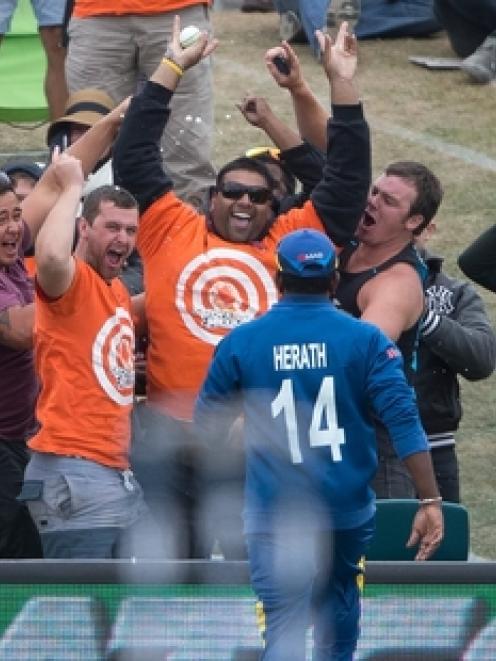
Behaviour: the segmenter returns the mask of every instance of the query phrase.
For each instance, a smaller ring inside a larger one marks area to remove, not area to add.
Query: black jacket
[[[496,224],[495,224],[478,237],[459,257],[458,264],[463,273],[475,282],[489,290],[496,293]]]
[[[496,338],[481,298],[470,284],[448,276],[441,271],[443,259],[424,252],[423,256],[429,270],[425,285],[426,311],[421,326],[421,335],[418,353],[418,362],[414,382],[422,422],[432,447],[454,445],[453,432],[458,428],[462,413],[458,375],[472,381],[488,378],[496,367]]]

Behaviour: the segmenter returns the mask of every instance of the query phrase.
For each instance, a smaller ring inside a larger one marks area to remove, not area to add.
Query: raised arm
[[[281,150],[293,149],[303,143],[300,135],[278,117],[274,112],[266,98],[256,96],[246,95],[237,107],[250,124],[263,130],[273,143]]]
[[[54,151],[54,157],[50,168],[60,191],[57,199],[38,234],[35,244],[35,254],[37,266],[37,281],[39,286],[48,297],[53,298],[59,297],[67,291],[73,279],[75,268],[74,258],[72,254],[76,215],[84,182],[84,177],[80,161],[66,152],[59,154]]]
[[[141,214],[155,201],[173,187],[171,177],[163,170],[159,143],[170,113],[168,105],[183,73],[213,51],[217,44],[217,40],[210,40],[206,32],[202,34],[196,43],[183,50],[179,42],[180,24],[179,17],[175,16],[173,28],[173,35],[166,54],[150,79],[145,85],[141,93],[132,99],[113,151],[114,182],[130,191],[137,198]]]
[[[96,164],[111,147],[117,133],[130,100],[125,100],[100,120],[75,142],[66,152],[79,160],[85,177],[91,172]],[[48,213],[55,203],[60,193],[60,187],[52,169],[48,167],[32,192],[27,196],[22,205],[23,217],[30,229],[33,241],[36,237],[38,232]]]
[[[247,121],[251,124],[261,129],[280,150],[280,157],[281,162],[303,186],[304,197],[301,202],[309,196],[311,192],[321,179],[325,160],[323,154],[309,143],[301,139],[300,135],[278,117],[274,112],[265,98],[254,96],[245,96],[241,103],[237,106]]]
[[[326,150],[327,123],[329,118],[329,113],[316,98],[303,76],[298,58],[295,52],[285,40],[281,45],[267,51],[265,58],[266,65],[273,78],[279,86],[288,90],[291,96],[298,128],[300,136],[322,151]],[[283,57],[287,62],[289,69],[289,74],[282,73],[273,62],[275,57]]]
[[[354,84],[354,79],[357,63],[356,39],[347,34],[347,24],[343,22],[335,43],[332,47],[328,35],[318,34],[323,54],[322,58],[323,66],[329,82],[333,99],[333,116],[328,122],[327,156],[322,179],[311,195],[311,200],[330,238],[339,246],[343,246],[353,238],[358,223],[364,211],[371,179],[371,157],[369,129],[362,110]]]

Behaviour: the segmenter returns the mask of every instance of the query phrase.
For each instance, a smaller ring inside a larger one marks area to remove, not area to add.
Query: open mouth
[[[13,255],[18,253],[19,243],[18,241],[2,241],[0,245],[5,252],[10,255]]]
[[[107,261],[112,268],[119,268],[123,263],[125,258],[125,254],[126,253],[111,249],[106,252],[106,257]]]
[[[362,220],[362,225],[365,227],[370,227],[376,224],[376,222],[374,218],[366,211],[365,210]]]
[[[241,212],[234,212],[231,216],[230,222],[232,226],[238,229],[247,229],[251,222],[251,218],[250,214],[245,213]]]

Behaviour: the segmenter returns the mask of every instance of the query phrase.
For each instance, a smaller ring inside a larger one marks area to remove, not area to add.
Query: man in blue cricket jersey
[[[289,234],[279,242],[277,284],[283,298],[263,316],[232,331],[219,344],[196,405],[195,420],[214,450],[216,440],[226,438],[225,430],[242,411],[245,421],[246,477],[244,523],[252,583],[265,615],[265,646],[262,659],[273,661],[302,661],[305,657],[305,630],[312,621],[314,625],[314,660],[351,661],[359,633],[359,563],[374,533],[375,496],[369,485],[378,466],[372,411],[385,423],[397,452],[410,471],[421,500],[407,545],[419,544],[416,560],[425,560],[437,549],[444,533],[441,504],[424,431],[420,423],[412,389],[405,380],[400,351],[377,327],[337,311],[331,301],[337,281],[334,248],[326,236],[309,228]]]

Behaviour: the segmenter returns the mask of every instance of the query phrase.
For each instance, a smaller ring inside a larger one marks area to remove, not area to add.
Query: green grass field
[[[446,257],[446,272],[460,276],[456,263],[457,256],[468,242],[496,220],[496,133],[494,129],[494,108],[496,97],[496,86],[474,86],[458,71],[430,71],[407,62],[410,55],[452,56],[447,39],[442,35],[427,39],[378,40],[361,42],[359,84],[367,116],[372,126],[374,170],[377,174],[387,162],[397,159],[413,159],[423,161],[438,174],[445,188],[445,197],[438,219],[438,234],[431,248]],[[235,105],[247,91],[266,96],[282,117],[292,122],[292,108],[287,94],[275,86],[265,69],[263,56],[266,49],[278,43],[278,21],[275,14],[246,14],[218,11],[213,14],[214,29],[221,43],[214,56],[215,68],[216,138],[215,162],[219,165],[250,147],[267,143],[260,131],[246,124]],[[459,437],[463,501],[470,510],[472,549],[477,555],[496,559],[496,518],[494,478],[496,431],[496,375],[483,382],[463,385],[464,418]],[[0,152],[44,149],[45,126],[33,130],[1,126]],[[328,101],[327,83],[319,64],[313,59],[307,46],[297,46],[307,79],[323,103]],[[492,321],[496,321],[496,297],[482,290]]]

